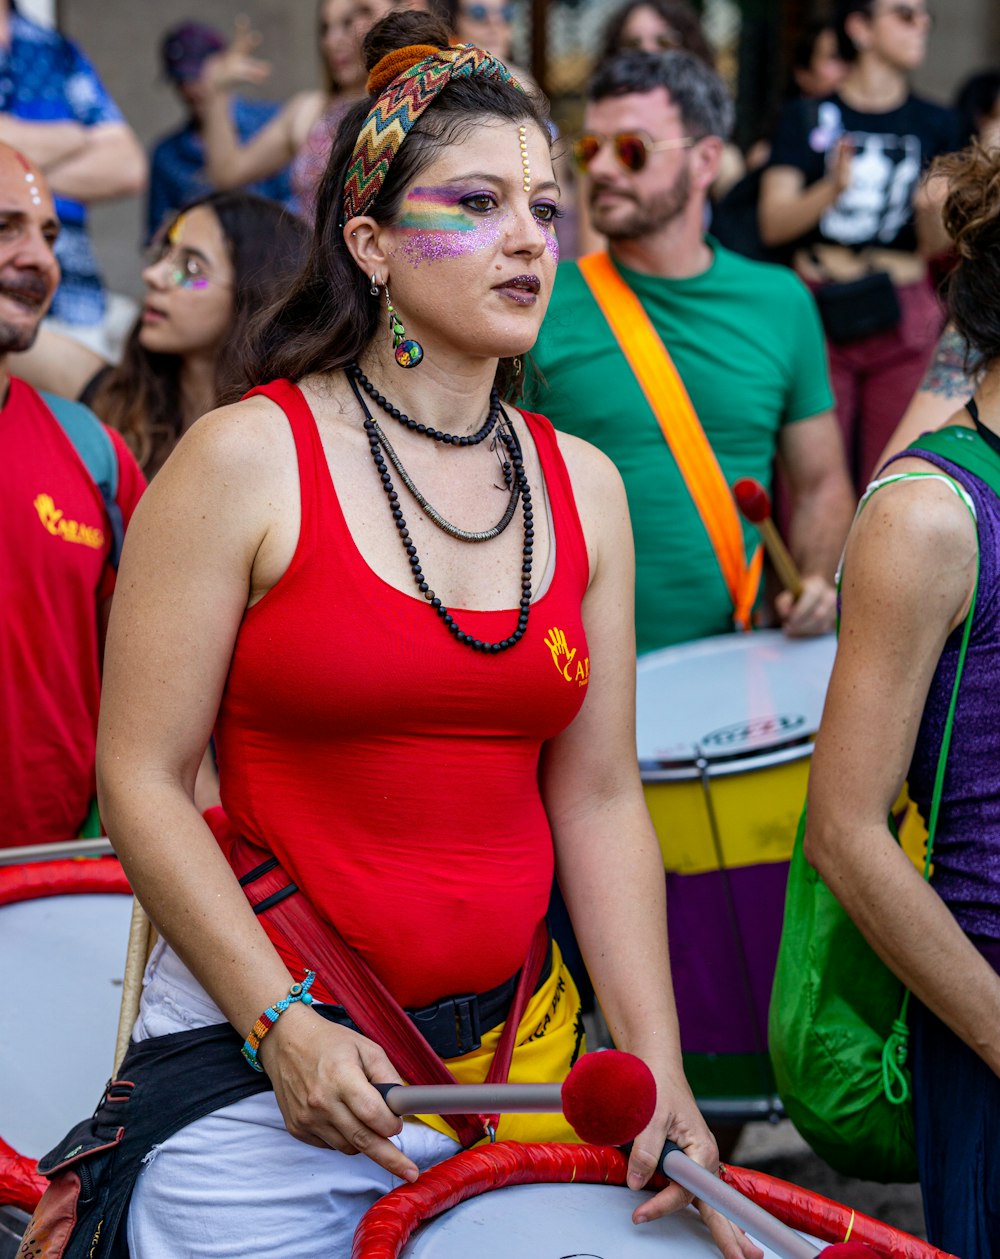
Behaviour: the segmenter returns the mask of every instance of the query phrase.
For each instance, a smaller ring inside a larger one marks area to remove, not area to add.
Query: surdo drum
[[[7,1013],[0,1021],[0,1137],[21,1154],[36,1159],[58,1142],[72,1125],[90,1113],[112,1071],[132,902],[131,890],[115,857],[63,859],[0,868],[0,1008]]]
[[[407,1259],[526,1259],[666,1259],[718,1259],[719,1252],[697,1213],[693,1209],[637,1227],[631,1223],[631,1214],[646,1193],[637,1194],[621,1186],[576,1184],[536,1185],[508,1187],[467,1200],[424,1226],[400,1253]],[[773,1252],[765,1248],[766,1259],[773,1259]]]
[[[637,670],[637,749],[647,802],[657,832],[665,864],[672,968],[688,1077],[706,1114],[723,1122],[762,1116],[779,1108],[766,1050],[767,1009],[783,913],[787,867],[806,790],[809,762],[837,646],[833,636],[793,641],[776,629],[744,634],[730,634],[668,648],[641,657]]]
[[[355,1233],[351,1259],[538,1259],[653,1259],[718,1259],[718,1251],[693,1207],[668,1218],[636,1227],[630,1217],[643,1196],[623,1187],[628,1162],[617,1148],[548,1143],[536,1145],[503,1142],[465,1151],[424,1172],[415,1183],[395,1189],[369,1209]],[[836,1202],[762,1173],[726,1166],[719,1171],[723,1180],[777,1221],[820,1252],[827,1244],[852,1239],[867,1244],[880,1259],[947,1259],[935,1248]],[[775,1250],[764,1248],[767,1259],[774,1259]],[[658,1176],[654,1190],[668,1182]]]

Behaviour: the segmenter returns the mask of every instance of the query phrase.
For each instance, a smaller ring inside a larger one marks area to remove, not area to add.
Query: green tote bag
[[[917,1180],[914,1130],[907,1059],[909,992],[874,952],[802,851],[807,812],[803,809],[789,869],[784,920],[769,1013],[769,1045],[777,1086],[787,1114],[809,1145],[837,1172],[884,1183]],[[1000,459],[974,431],[960,427],[923,435],[910,449],[934,452],[976,474],[1000,495]],[[930,813],[924,875],[928,877],[954,715],[978,589],[978,576],[965,626],[937,769]],[[909,473],[902,476],[928,476],[932,473]]]

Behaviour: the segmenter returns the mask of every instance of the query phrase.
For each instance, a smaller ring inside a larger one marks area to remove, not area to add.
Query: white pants
[[[128,1248],[135,1259],[176,1259],[177,1255],[211,1259],[246,1259],[246,1255],[295,1255],[297,1259],[329,1259],[350,1254],[353,1233],[363,1213],[382,1195],[403,1182],[370,1160],[304,1144],[287,1133],[272,1091],[243,1099],[189,1125],[147,1154],[132,1199],[127,1225]],[[170,948],[159,942],[147,968],[141,1011],[133,1035],[136,1040],[225,1021],[219,1010]],[[392,1139],[422,1170],[457,1152],[458,1143],[415,1120],[406,1120],[400,1135]]]

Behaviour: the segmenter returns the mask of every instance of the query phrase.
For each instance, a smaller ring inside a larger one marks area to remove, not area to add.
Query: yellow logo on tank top
[[[589,657],[579,659],[576,647],[570,648],[564,631],[553,627],[548,632],[548,636],[544,639],[545,645],[549,648],[554,665],[567,682],[574,682],[581,687],[586,686],[589,680]]]
[[[66,518],[61,510],[57,508],[51,495],[41,493],[32,501],[41,523],[48,533],[65,541],[80,544],[96,550],[104,546],[105,539],[104,532],[98,527]]]

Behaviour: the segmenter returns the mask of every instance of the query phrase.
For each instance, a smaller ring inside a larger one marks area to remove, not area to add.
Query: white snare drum
[[[400,1254],[407,1259],[517,1259],[655,1259],[718,1259],[718,1251],[695,1209],[637,1227],[631,1223],[631,1214],[644,1196],[619,1186],[576,1184],[515,1185],[471,1198],[421,1227]],[[766,1259],[773,1259],[773,1251],[764,1249]]]
[[[132,903],[131,893],[119,863],[111,857],[98,860],[60,860],[0,868],[0,1008],[5,1012],[0,1022],[0,1135],[20,1153],[37,1159],[60,1140],[72,1125],[91,1113],[112,1070]]]

